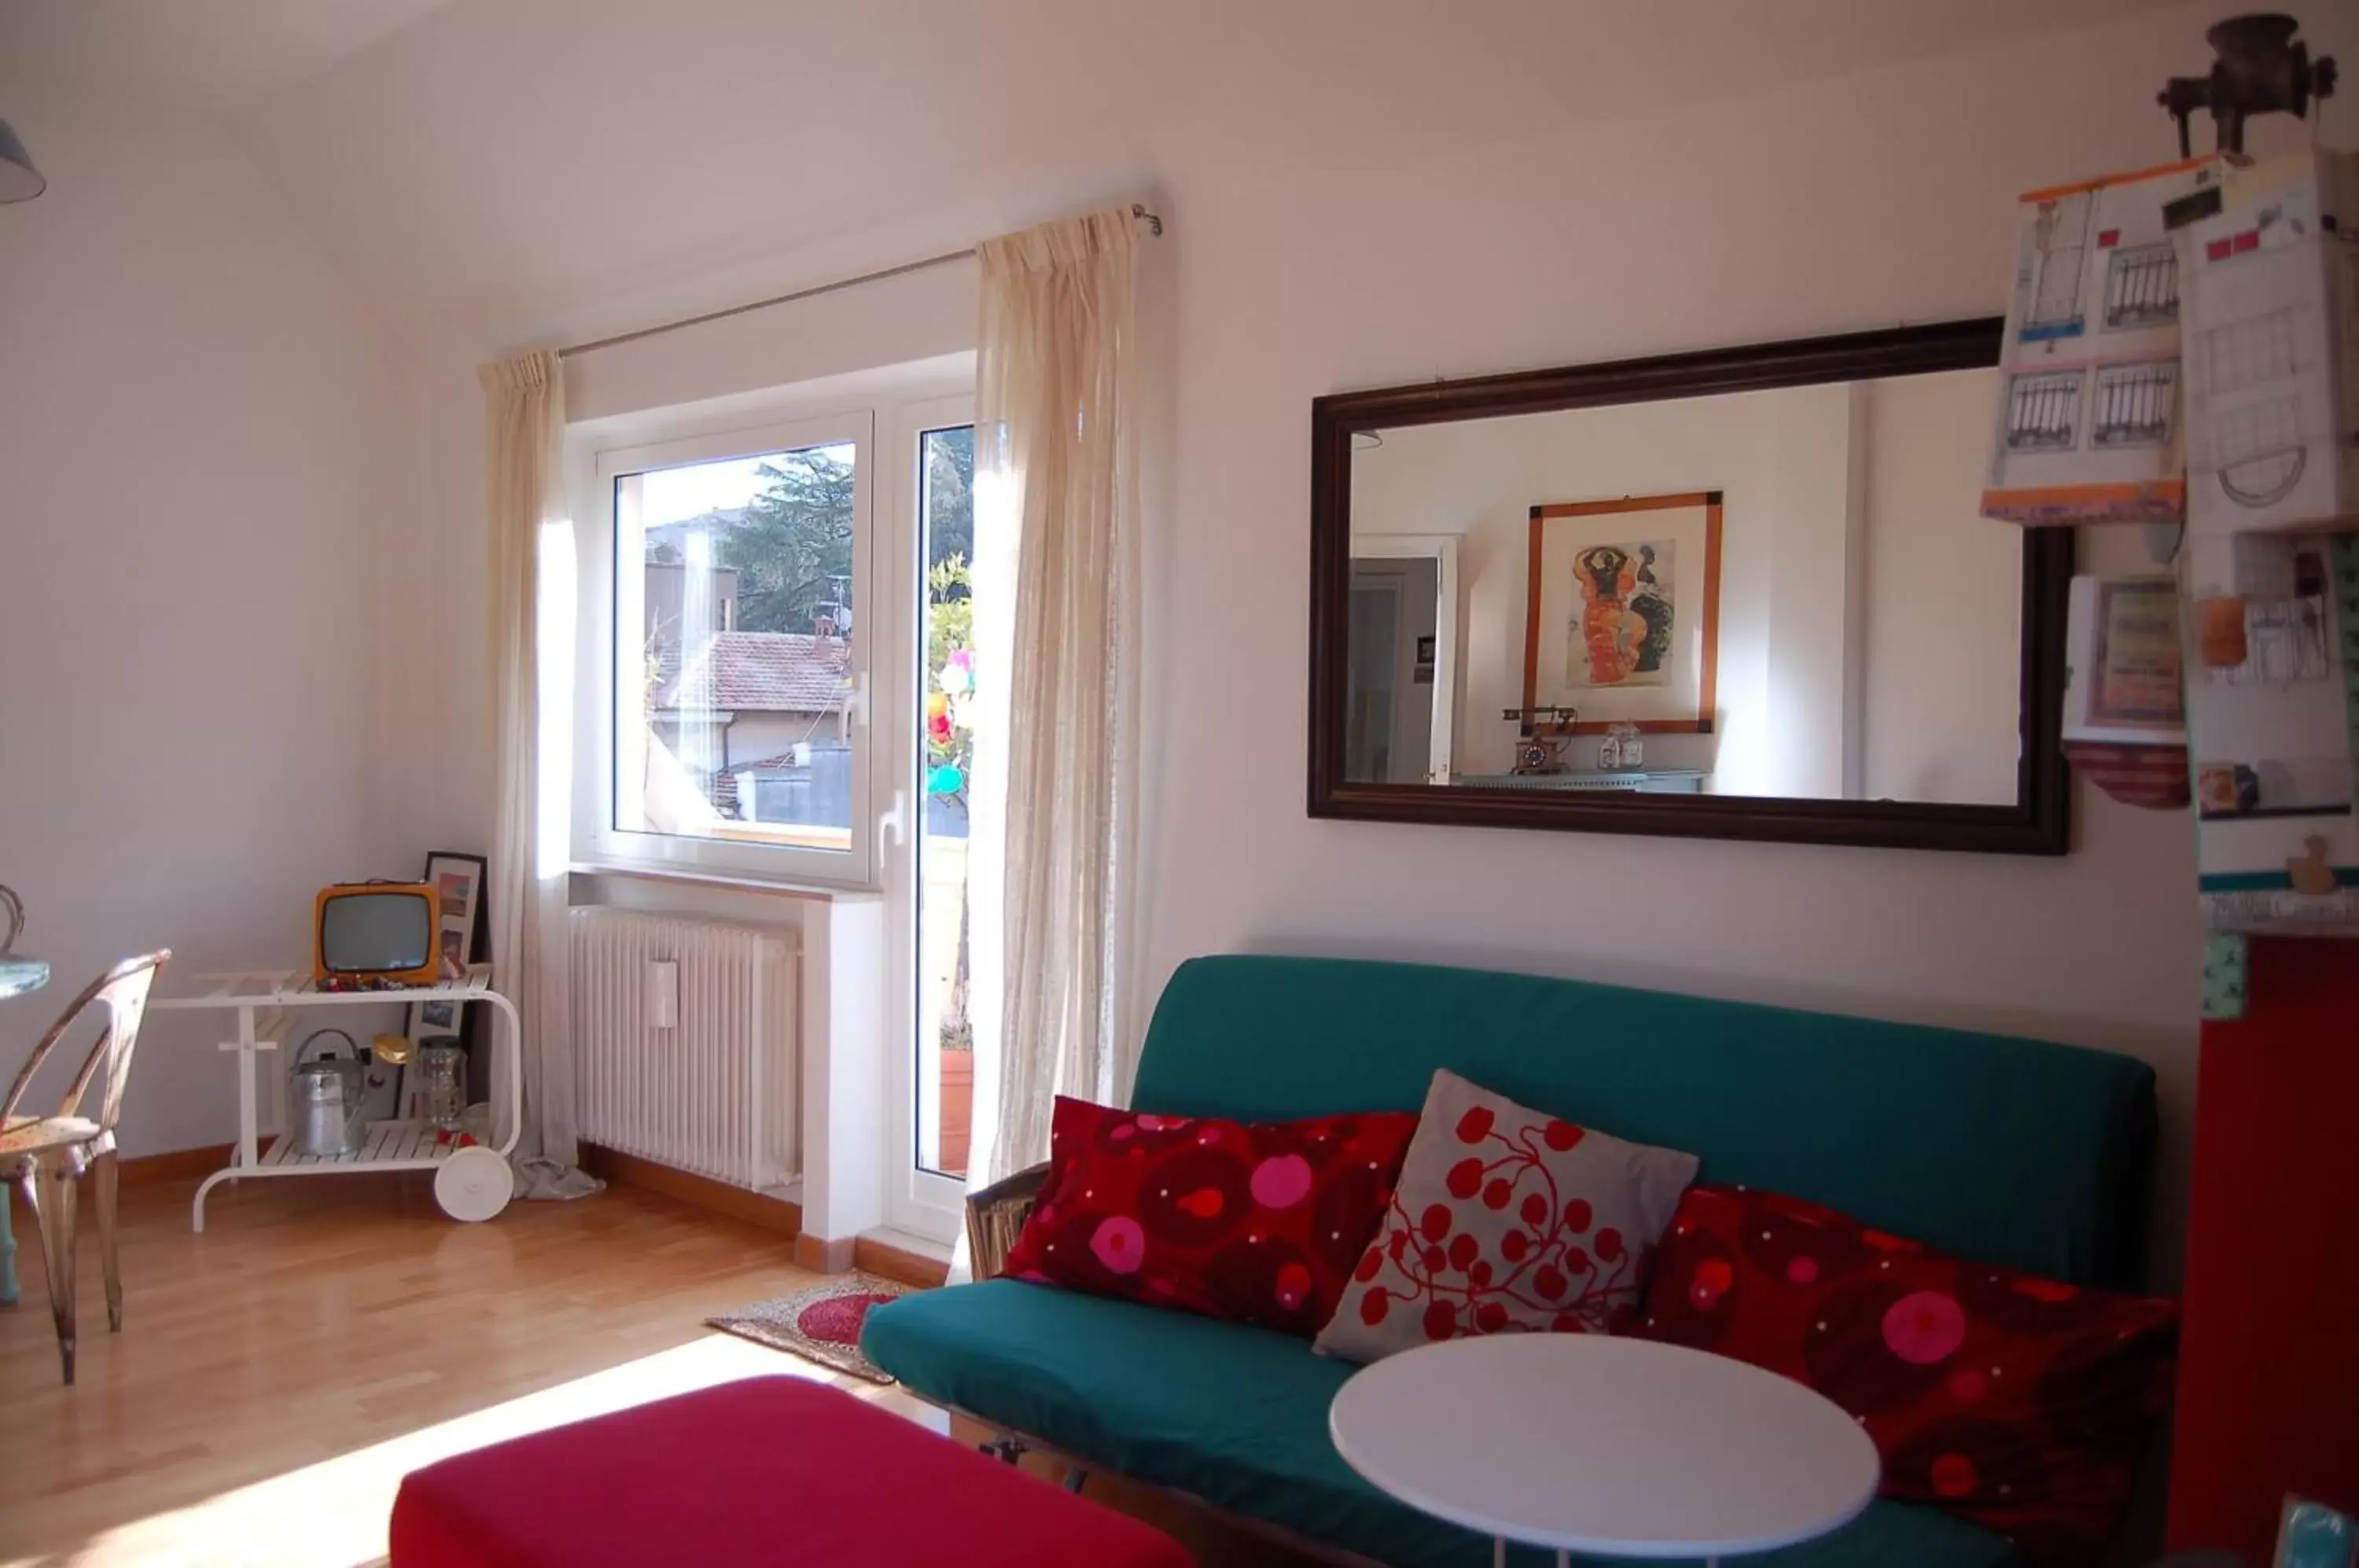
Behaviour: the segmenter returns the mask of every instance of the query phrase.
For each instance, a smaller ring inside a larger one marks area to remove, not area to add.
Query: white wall
[[[1853,622],[1858,597],[1854,585],[1861,567],[1862,504],[1855,480],[1861,462],[1857,413],[1861,392],[1849,383],[1788,389],[1767,397],[1773,411],[1773,547],[1769,563],[1767,735],[1760,749],[1769,766],[1756,785],[1761,793],[1800,798],[1843,798],[1856,742],[1856,716],[1851,697],[1860,655]]]
[[[1971,371],[1886,380],[1866,387],[1866,520],[1863,742],[1866,797],[2010,804],[2017,798],[2019,695],[2015,681],[2021,624],[2021,539],[2010,528],[1984,525],[1975,502],[1988,460],[1987,425],[1997,393],[1995,371]]]
[[[582,354],[567,360],[568,419],[585,422],[744,395],[971,350],[974,347],[978,271],[972,260],[963,258],[865,285]]]
[[[308,959],[311,897],[324,883],[386,873],[371,827],[376,559],[372,550],[386,389],[372,319],[227,137],[202,122],[11,85],[0,101],[50,182],[37,201],[0,209],[0,874],[31,906],[23,947],[57,966],[49,990],[0,1005],[0,1071],[12,1072],[58,1008],[115,958],[168,944],[178,972]],[[158,1014],[142,1044],[125,1114],[123,1147],[133,1155],[227,1139],[235,1126],[231,1063],[213,1050],[220,1025]]]
[[[1310,822],[1302,811],[1310,401],[1335,390],[1999,311],[2011,271],[2014,196],[2024,188],[2167,157],[2171,132],[2151,100],[2158,81],[2201,66],[2212,8],[2190,6],[1650,119],[1595,125],[1430,161],[1372,168],[1368,159],[1282,158],[1221,144],[1217,125],[1158,146],[1170,232],[1155,249],[1177,278],[1176,440],[1165,450],[1174,506],[1148,539],[1147,934],[1142,972],[1150,992],[1188,954],[1245,948],[1399,955],[1591,975],[1908,1019],[1962,1023],[2127,1050],[2158,1066],[2166,1105],[2165,1263],[2173,1256],[2192,1086],[2200,950],[2187,822],[2077,790],[2075,854],[2053,860]],[[480,410],[468,364],[503,345],[616,325],[614,301],[573,311],[556,299],[526,309],[507,333],[413,370],[414,418],[433,453],[437,551],[463,562],[480,557]],[[1051,178],[1036,156],[988,190],[1012,221],[1070,211],[1106,190],[1103,169]],[[409,821],[483,820],[489,783],[462,760]],[[2296,5],[2314,52],[2359,53],[2359,20],[2347,6]],[[2347,94],[2325,106],[2326,140],[2359,140],[2359,105]],[[1658,890],[1644,901],[1584,899],[1581,888],[1621,881]],[[711,309],[746,296],[718,289],[681,291],[679,310]],[[795,355],[785,342],[756,372],[790,381]],[[863,310],[856,290],[825,297],[828,312]],[[2262,125],[2262,147],[2305,132]],[[454,630],[481,625],[454,593]]]
[[[1162,599],[1220,610],[1172,618],[1160,706],[1162,809],[1153,825],[1148,972],[1158,981],[1188,954],[1240,948],[1423,957],[1603,977],[1911,1019],[1982,1026],[2126,1050],[2160,1070],[2166,1116],[2165,1260],[2174,1258],[2193,1084],[2200,954],[2188,822],[2076,790],[2075,854],[2045,859],[1314,822],[1303,812],[1309,404],[1328,391],[1998,311],[2010,277],[2013,196],[2038,182],[2155,162],[2171,142],[2151,94],[2165,74],[2199,68],[2211,10],[2191,8],[2040,41],[1410,167],[1181,191],[1172,216],[1183,236],[1178,517]],[[2359,20],[2348,7],[2299,8],[2315,51],[2359,50]],[[2354,105],[2333,99],[2323,124],[2329,143],[2354,141]],[[1595,899],[1583,888],[1644,885],[1646,899]]]

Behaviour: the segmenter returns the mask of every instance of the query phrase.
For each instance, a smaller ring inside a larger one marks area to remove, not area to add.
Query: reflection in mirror
[[[1601,790],[2016,806],[2019,785],[2024,537],[1977,515],[1996,402],[1995,372],[1979,368],[1406,426],[1361,435],[1350,452],[1350,583],[1343,781],[1526,790]]]
[[[1456,539],[1443,536],[1398,535],[1356,539],[1351,564],[1346,724],[1346,777],[1371,782],[1446,784],[1451,777],[1456,663]]]

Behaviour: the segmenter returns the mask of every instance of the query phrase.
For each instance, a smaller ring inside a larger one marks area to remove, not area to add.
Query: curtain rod
[[[681,329],[704,324],[877,281],[928,269],[973,256],[973,247],[941,254],[845,278],[561,348],[556,352],[560,360],[597,350],[616,346]],[[1133,203],[1130,210],[1133,218],[1148,223],[1150,235],[1160,236],[1165,230],[1162,218],[1141,204]]]

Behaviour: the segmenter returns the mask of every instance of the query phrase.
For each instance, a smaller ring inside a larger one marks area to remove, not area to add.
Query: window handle
[[[908,796],[906,790],[897,789],[893,794],[891,806],[878,818],[879,850],[884,848],[888,839],[892,847],[898,848],[907,844]]]

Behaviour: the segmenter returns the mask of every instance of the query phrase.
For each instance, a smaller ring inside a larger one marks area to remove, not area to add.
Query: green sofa
[[[2128,1057],[2039,1042],[1524,975],[1408,964],[1223,955],[1183,964],[1161,996],[1142,1053],[1132,1103],[1154,1112],[1265,1119],[1421,1105],[1431,1072],[1444,1066],[1516,1099],[1627,1138],[1698,1152],[1704,1180],[1740,1182],[1809,1198],[1947,1250],[2094,1286],[2141,1287],[2156,1115],[2152,1070]],[[1294,1536],[1400,1568],[1483,1568],[1490,1542],[1391,1500],[1349,1470],[1327,1437],[1328,1403],[1354,1367],[1316,1356],[1302,1339],[1007,1279],[916,1294],[869,1314],[862,1343],[869,1357],[924,1398],[1102,1468],[1186,1494]],[[2006,1541],[1933,1509],[1878,1500],[1855,1522],[1824,1540],[1752,1559],[1767,1568],[1998,1568],[2021,1562]]]

